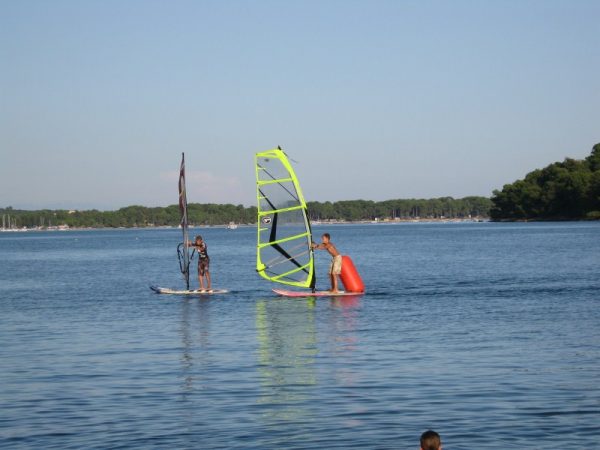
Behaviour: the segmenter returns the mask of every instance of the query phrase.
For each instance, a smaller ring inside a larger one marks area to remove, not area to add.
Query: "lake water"
[[[417,449],[420,434],[431,427],[441,434],[445,449],[600,449],[600,223],[458,224],[430,224],[315,226],[315,236],[328,231],[341,252],[351,255],[368,288],[367,296],[353,298],[281,299],[269,292],[273,286],[255,274],[255,228],[193,230],[191,234],[201,233],[208,242],[214,286],[231,289],[230,295],[190,298],[156,295],[147,287],[151,284],[182,288],[175,248],[180,239],[179,230],[134,230],[0,233],[0,448],[89,449]],[[319,288],[327,288],[327,255],[321,251],[318,256]]]

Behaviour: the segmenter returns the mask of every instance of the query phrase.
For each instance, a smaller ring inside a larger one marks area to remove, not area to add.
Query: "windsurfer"
[[[329,270],[329,274],[331,283],[331,293],[338,293],[338,281],[337,276],[340,275],[342,266],[342,256],[331,241],[329,233],[322,234],[322,241],[320,244],[312,243],[311,246],[314,249],[320,249],[327,250],[332,257],[332,259]]]
[[[209,269],[210,259],[207,253],[207,246],[202,237],[198,235],[193,243],[191,241],[189,244],[190,247],[194,247],[198,253],[198,278],[201,292],[206,290],[211,291],[211,281]],[[205,287],[204,279],[206,278],[207,287]]]

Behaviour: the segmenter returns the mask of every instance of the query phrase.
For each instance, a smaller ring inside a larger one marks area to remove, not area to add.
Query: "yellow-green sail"
[[[315,281],[313,252],[311,248],[312,239],[307,207],[298,180],[290,163],[284,152],[279,148],[255,154],[258,214],[257,229],[257,273],[271,281],[293,286],[314,288]]]

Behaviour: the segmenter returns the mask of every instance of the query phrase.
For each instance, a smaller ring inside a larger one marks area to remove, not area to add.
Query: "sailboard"
[[[184,295],[205,295],[222,294],[230,292],[226,289],[194,290],[188,290],[190,289],[183,290],[173,289],[156,286],[150,286],[150,289],[159,294]]]
[[[356,297],[361,296],[365,293],[356,292],[352,292],[340,291],[336,292],[326,291],[315,291],[313,292],[307,291],[287,290],[281,289],[272,289],[273,292],[281,296],[286,297],[304,298],[307,297],[336,297],[351,296]]]
[[[311,247],[312,237],[307,205],[302,193],[296,174],[286,154],[279,148],[257,153],[255,157],[256,181],[258,213],[257,222],[257,250],[256,269],[259,275],[271,282],[314,290],[316,282],[313,251]]]
[[[222,289],[200,290],[190,290],[190,265],[195,252],[194,248],[190,253],[188,225],[188,210],[186,186],[185,173],[185,156],[183,152],[180,167],[178,187],[179,197],[180,223],[180,227],[182,231],[182,242],[177,245],[177,252],[180,271],[183,277],[185,283],[186,289],[173,289],[156,286],[150,286],[150,289],[159,294],[192,295],[200,294],[205,295],[225,293],[229,291]]]

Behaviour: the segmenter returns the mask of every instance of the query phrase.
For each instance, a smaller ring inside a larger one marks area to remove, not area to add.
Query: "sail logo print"
[[[268,216],[267,216],[263,218],[262,221],[265,224],[270,224],[272,222],[272,218]]]

